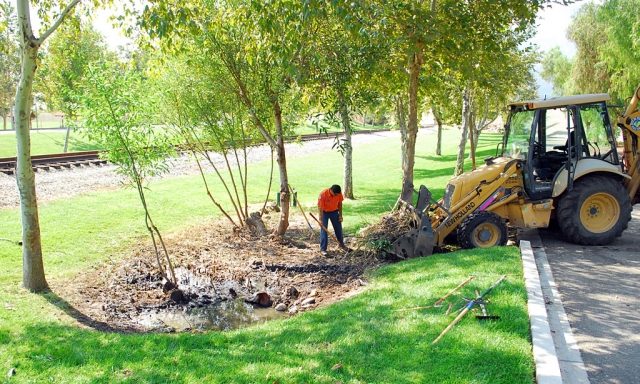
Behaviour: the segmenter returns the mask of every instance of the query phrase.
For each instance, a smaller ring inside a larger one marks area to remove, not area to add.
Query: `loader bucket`
[[[425,215],[421,220],[420,227],[411,231],[398,239],[392,244],[393,251],[398,257],[408,259],[419,257],[429,256],[433,253],[433,249],[435,245],[434,236],[429,217]]]

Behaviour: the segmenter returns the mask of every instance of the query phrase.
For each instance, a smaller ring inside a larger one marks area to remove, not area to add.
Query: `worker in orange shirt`
[[[342,202],[344,198],[341,192],[341,187],[338,185],[332,185],[331,187],[322,191],[319,196],[318,201],[318,214],[324,228],[321,228],[320,237],[320,248],[324,256],[330,256],[327,252],[328,239],[328,235],[325,229],[327,227],[330,220],[336,236],[341,248],[346,249],[343,241],[342,224],[343,219],[342,212]]]

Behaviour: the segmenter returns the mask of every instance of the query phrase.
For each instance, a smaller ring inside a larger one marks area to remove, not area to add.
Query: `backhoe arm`
[[[624,143],[624,164],[631,179],[625,180],[624,185],[634,205],[636,201],[635,196],[640,186],[640,175],[638,149],[638,138],[640,135],[640,111],[637,110],[640,99],[640,85],[636,90],[624,114],[617,118],[616,124],[622,131]]]

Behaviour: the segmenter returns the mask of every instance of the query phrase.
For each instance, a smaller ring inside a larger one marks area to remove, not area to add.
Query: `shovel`
[[[313,228],[310,223],[303,209],[302,210],[302,206],[297,198],[297,197],[292,188],[289,184],[288,187],[294,200],[297,204],[302,214],[310,229],[313,231]]]
[[[342,245],[334,235],[328,231],[328,230],[313,214],[313,213],[309,212],[310,216],[319,224],[321,228],[325,230],[325,232],[329,235],[337,242],[340,247],[342,247]]]

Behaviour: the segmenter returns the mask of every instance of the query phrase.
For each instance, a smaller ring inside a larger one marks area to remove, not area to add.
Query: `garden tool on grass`
[[[473,306],[475,304],[480,302],[484,296],[485,296],[494,288],[503,281],[507,275],[503,276],[476,299],[469,302],[469,303],[459,315],[445,328],[442,332],[432,343],[433,344],[437,343],[456,323],[460,321]]]
[[[499,316],[494,316],[496,315],[491,316],[487,315],[486,307],[485,306],[486,302],[480,300],[479,294],[477,290],[475,291],[476,295],[476,302],[480,307],[482,311],[483,315],[476,315],[476,319],[480,320],[493,319],[498,319],[501,317]]]
[[[471,280],[473,279],[473,276],[470,276],[470,277],[461,283],[432,305],[430,306],[424,306],[408,308],[400,309],[394,311],[406,311],[410,310],[423,309],[433,307],[442,307],[441,303],[452,294]]]
[[[452,294],[460,288],[466,284],[473,279],[473,276],[470,276],[470,277],[461,283],[456,287],[453,289],[443,297],[437,301],[433,304],[433,307],[440,307],[442,302]]]

